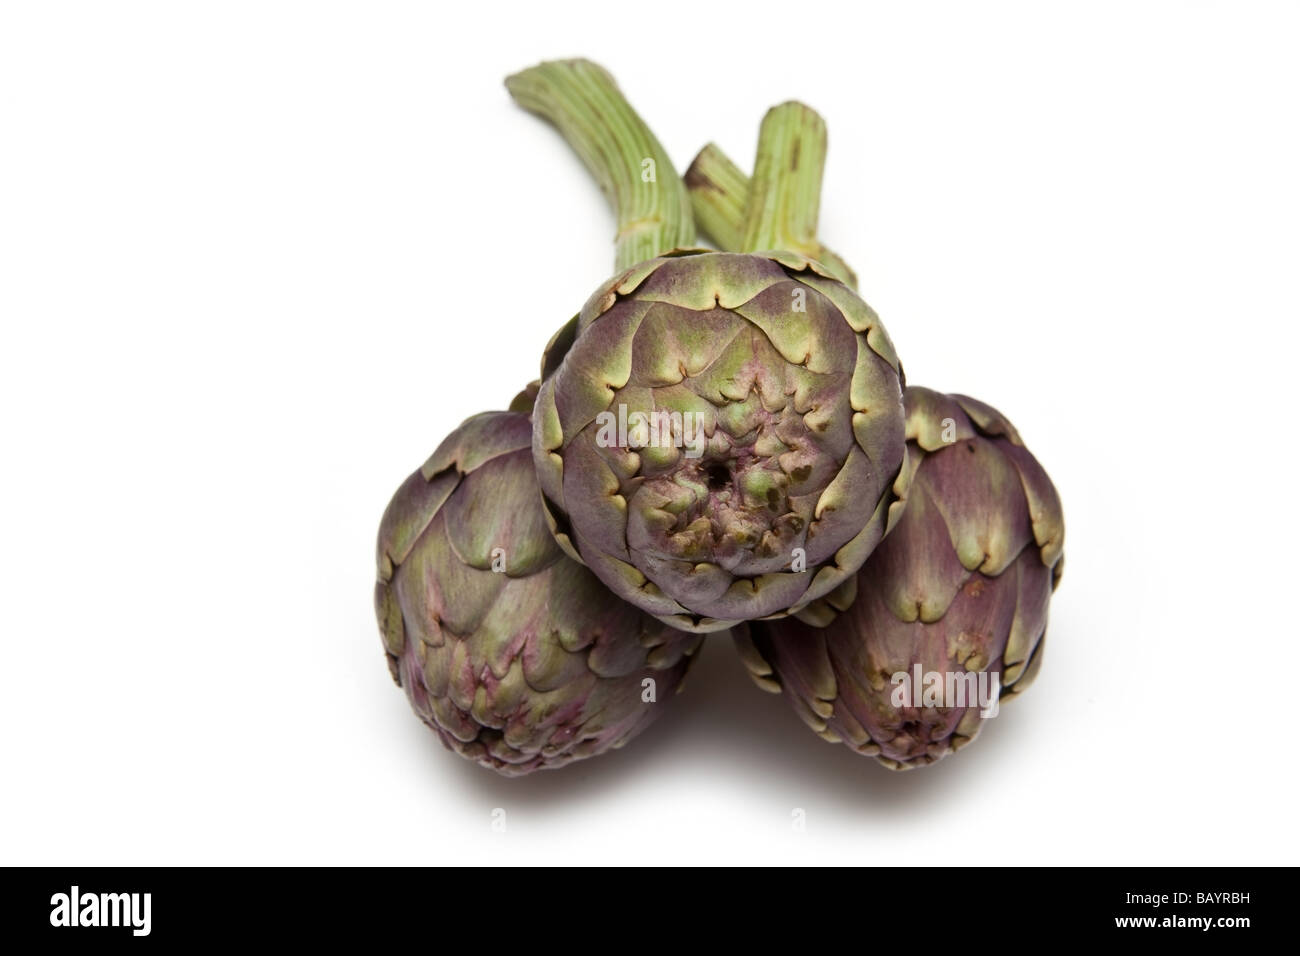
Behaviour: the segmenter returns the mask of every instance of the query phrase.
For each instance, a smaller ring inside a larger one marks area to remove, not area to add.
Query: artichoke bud
[[[538,391],[536,382],[512,401],[511,410],[474,415],[447,437],[425,466],[405,481],[388,506],[379,531],[376,613],[392,674],[406,692],[412,708],[449,749],[508,776],[556,766],[622,746],[657,717],[661,705],[643,698],[644,681],[653,681],[655,701],[667,700],[680,684],[699,638],[676,630],[610,595],[592,572],[560,550],[547,524],[532,460],[530,411]]]
[[[1024,447],[1015,429],[994,409],[968,398],[909,386],[905,393],[910,481],[900,484],[903,506],[889,535],[845,584],[800,610],[798,617],[752,622],[736,638],[750,673],[763,690],[779,687],[814,731],[898,770],[927,765],[971,742],[1000,700],[1017,694],[1032,682],[1041,661],[1050,595],[1061,573],[1064,526],[1059,498],[1044,470]]]
[[[544,374],[534,415],[533,454],[547,510],[585,564],[618,596],[678,628],[699,632],[722,629],[734,621],[788,614],[825,594],[859,566],[883,535],[906,443],[898,361],[875,313],[852,291],[809,260],[778,253],[689,252],[639,263],[596,290],[577,318],[553,338],[542,363]],[[602,446],[613,440],[637,453],[635,464]],[[807,564],[795,570],[788,557],[802,548]]]

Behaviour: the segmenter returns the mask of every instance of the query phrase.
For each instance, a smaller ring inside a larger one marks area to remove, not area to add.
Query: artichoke
[[[560,541],[620,597],[680,628],[700,632],[724,629],[741,620],[784,615],[829,592],[857,570],[883,535],[892,487],[903,457],[903,419],[898,361],[875,312],[816,263],[791,254],[700,253],[657,258],[618,275],[594,294],[578,316],[558,334],[547,351],[534,421],[534,452],[539,480]]]
[[[513,97],[560,129],[612,200],[617,218],[615,272],[546,346],[541,378],[509,407],[468,418],[396,492],[380,524],[375,605],[390,671],[416,712],[448,748],[508,776],[554,767],[624,745],[658,714],[657,702],[678,690],[703,633],[731,629],[752,676],[765,689],[783,692],[814,730],[898,769],[931,763],[972,739],[998,701],[1027,687],[1041,663],[1049,597],[1061,575],[1063,526],[1056,489],[1000,413],[972,399],[904,386],[900,363],[879,318],[855,292],[855,274],[816,234],[827,131],[818,114],[797,102],[777,106],[763,119],[752,183],[714,146],[702,151],[683,182],[661,146],[602,69],[584,59],[540,64],[506,80]],[[723,252],[694,248],[696,215]]]
[[[660,702],[677,691],[699,640],[612,598],[591,572],[559,551],[546,524],[531,458],[530,395],[503,411],[472,416],[445,439],[425,465],[402,484],[386,510],[379,533],[376,610],[392,677],[405,690],[414,710],[449,749],[509,776],[556,766],[622,746],[659,714]]]
[[[969,743],[980,730],[982,716],[996,712],[996,701],[1019,693],[1033,680],[1041,663],[1049,600],[1062,572],[1063,516],[1055,487],[1002,414],[973,399],[910,386],[906,391],[908,458],[899,482],[901,512],[894,527],[859,572],[855,580],[807,611],[804,619],[753,623],[749,634],[736,636],[743,659],[759,687],[785,693],[802,719],[826,740],[840,741],[896,770],[926,765]]]
[[[684,249],[695,239],[689,194],[662,149],[604,72],[583,60],[532,67],[506,81],[517,101],[556,124],[613,199],[619,222],[617,272],[552,339],[544,358],[532,438],[537,472],[557,541],[620,597],[681,629],[699,633],[726,629],[738,621],[787,615],[831,591],[858,569],[881,538],[904,451],[899,360],[876,313],[826,267],[802,254],[797,237],[815,226],[817,211],[801,198],[819,192],[825,131],[817,114],[794,103],[772,112],[760,135],[756,197],[737,253]]]

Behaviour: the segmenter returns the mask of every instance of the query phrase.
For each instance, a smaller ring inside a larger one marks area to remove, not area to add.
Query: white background
[[[6,4],[0,17],[0,542],[0,862],[48,864],[654,862],[976,863],[1295,863],[1297,565],[1295,364],[1300,301],[1300,24],[1294,6],[1226,3],[899,5],[739,4],[311,4]],[[912,382],[977,395],[1008,413],[1058,484],[1067,512],[1067,561],[1041,677],[964,751],[928,770],[900,775],[812,736],[780,699],[752,689],[727,640],[712,640],[673,710],[626,750],[553,773],[506,781],[444,752],[389,680],[371,608],[374,531],[391,491],[464,416],[503,405],[534,373],[542,344],[612,269],[613,215],[557,133],[510,103],[502,77],[542,59],[577,55],[603,62],[682,168],[710,138],[748,168],[762,112],[790,97],[815,105],[831,129],[821,235],[859,270],[862,291],[886,321]],[[494,807],[507,809],[507,832],[490,831]]]

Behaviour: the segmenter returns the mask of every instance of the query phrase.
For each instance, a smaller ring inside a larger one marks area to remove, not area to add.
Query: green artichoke
[[[844,743],[896,770],[929,764],[970,742],[980,730],[982,712],[1029,686],[1041,663],[1049,600],[1062,572],[1063,516],[1055,487],[1010,423],[998,411],[970,398],[910,386],[906,391],[908,459],[898,484],[903,506],[898,521],[852,582],[805,612],[805,619],[757,622],[736,639],[749,671],[764,690],[784,691],[799,715],[824,739]]]
[[[379,533],[376,610],[392,676],[405,689],[413,709],[449,749],[509,776],[557,766],[621,746],[646,727],[679,686],[700,638],[680,632],[611,597],[591,573],[559,551],[546,524],[531,458],[530,396],[521,397],[510,410],[472,416],[444,440],[425,465],[402,484],[386,510]]]

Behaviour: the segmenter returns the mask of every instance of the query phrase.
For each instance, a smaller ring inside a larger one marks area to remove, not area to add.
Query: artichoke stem
[[[550,121],[576,151],[614,207],[617,219],[616,270],[620,270],[676,249],[695,245],[695,227],[688,193],[662,146],[622,95],[610,74],[592,61],[577,59],[543,63],[508,77],[505,84],[516,103]]]
[[[802,253],[816,243],[822,177],[827,147],[826,124],[815,111],[803,104],[791,101],[769,109],[762,122],[743,237],[744,251],[781,250]]]
[[[709,143],[699,152],[683,176],[691,200],[698,229],[722,251],[741,252],[745,219],[745,206],[750,196],[750,180],[715,144]]]
[[[684,177],[694,210],[695,219],[702,233],[721,250],[732,252],[745,251],[744,238],[747,205],[751,194],[751,181],[715,144],[709,143],[697,154]],[[818,261],[839,280],[856,290],[857,276],[845,260],[817,240],[814,235],[813,242],[794,250]]]

